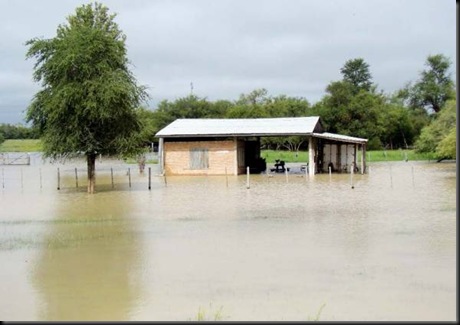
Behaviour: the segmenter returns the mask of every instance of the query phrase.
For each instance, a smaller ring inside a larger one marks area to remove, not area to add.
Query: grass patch
[[[367,151],[366,156],[367,162],[393,161],[399,161],[408,160],[412,161],[425,160],[436,160],[435,153],[418,153],[413,150],[395,149],[397,150],[385,150]]]
[[[284,150],[261,150],[261,157],[266,159],[267,164],[268,163],[275,163],[276,158],[277,159],[282,160],[286,162],[308,162],[308,152],[304,151],[299,151],[298,153]]]
[[[8,139],[3,142],[0,146],[0,152],[38,152],[42,151],[42,145],[41,140],[37,139]]]
[[[411,161],[430,160],[436,160],[434,153],[418,153],[412,150],[395,149],[397,150],[386,150],[366,151],[366,157],[367,163],[371,162],[394,161],[402,161],[407,159]],[[293,152],[282,150],[261,150],[261,157],[266,159],[267,164],[274,164],[276,159],[284,160],[287,163],[304,162],[308,162],[309,159],[307,151],[299,151],[297,155]]]

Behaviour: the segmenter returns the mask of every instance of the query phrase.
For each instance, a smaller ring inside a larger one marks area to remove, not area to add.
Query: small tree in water
[[[138,137],[142,125],[135,109],[148,97],[144,86],[139,86],[128,68],[129,62],[126,55],[125,36],[114,21],[116,14],[109,14],[108,8],[98,3],[79,6],[75,13],[67,18],[67,24],[58,25],[56,37],[49,39],[33,38],[25,43],[29,47],[26,58],[36,58],[33,77],[36,82],[41,82],[42,89],[37,92],[28,108],[26,117],[40,132],[43,143],[44,155],[55,159],[63,159],[85,153],[88,169],[88,193],[95,193],[95,163],[97,155],[117,155],[122,156],[135,154],[140,152]]]

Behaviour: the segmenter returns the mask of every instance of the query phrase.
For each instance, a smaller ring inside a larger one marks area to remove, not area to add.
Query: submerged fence
[[[26,153],[0,153],[0,165],[30,165],[30,155]]]
[[[47,189],[64,190],[75,189],[85,191],[88,184],[86,166],[70,167],[62,165],[58,167],[48,166],[35,167],[25,166],[0,166],[0,185],[2,189]],[[152,179],[156,179],[161,178],[161,184],[164,180],[156,173],[157,167],[146,166],[142,172],[137,165],[119,166],[96,168],[96,189],[146,189],[150,190],[152,187]]]
[[[198,186],[202,183],[222,184],[223,187],[242,187],[250,190],[264,184],[272,184],[269,186],[282,186],[282,184],[322,184],[319,186],[341,186],[346,183],[346,188],[359,188],[363,185],[371,183],[375,186],[386,188],[415,188],[421,186],[426,168],[421,165],[404,163],[400,164],[381,163],[368,167],[368,174],[337,174],[327,173],[317,174],[310,178],[307,168],[303,172],[266,173],[255,175],[248,173],[235,177],[226,173],[225,175],[208,177],[207,175],[197,176],[187,176],[167,177],[159,173],[160,169],[157,164],[147,165],[141,173],[139,165],[107,162],[96,167],[96,191],[125,190],[147,190],[169,186],[169,184],[182,186],[190,183]],[[57,165],[47,164],[36,166],[0,166],[0,189],[4,192],[17,189],[28,191],[43,190],[57,190],[81,192],[85,192],[88,184],[86,165],[81,163],[77,165]]]

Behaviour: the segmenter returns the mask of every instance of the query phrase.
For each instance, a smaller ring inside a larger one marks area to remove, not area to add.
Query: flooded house
[[[245,173],[248,166],[251,173],[260,173],[267,169],[265,161],[261,156],[260,141],[261,137],[304,136],[308,142],[309,161],[307,166],[309,175],[326,172],[355,172],[365,173],[366,169],[365,155],[367,139],[360,138],[325,132],[318,116],[306,117],[235,119],[178,119],[159,131],[156,135],[159,139],[159,161],[161,173],[167,175],[237,175]]]

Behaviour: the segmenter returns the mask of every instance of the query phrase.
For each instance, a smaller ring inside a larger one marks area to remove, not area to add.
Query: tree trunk
[[[96,179],[95,174],[95,168],[96,154],[90,153],[92,154],[87,154],[87,165],[88,181],[88,185],[87,189],[88,193],[93,194],[95,191],[95,183]]]

